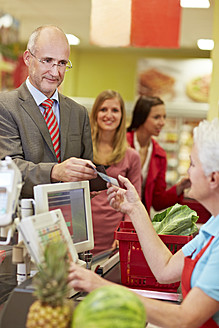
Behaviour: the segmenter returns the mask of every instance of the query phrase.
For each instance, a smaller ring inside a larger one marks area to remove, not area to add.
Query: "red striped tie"
[[[49,131],[51,138],[58,162],[60,162],[60,150],[59,133],[59,129],[57,121],[53,111],[52,108],[54,101],[55,100],[49,99],[48,99],[41,103],[41,105],[45,110],[43,115]]]

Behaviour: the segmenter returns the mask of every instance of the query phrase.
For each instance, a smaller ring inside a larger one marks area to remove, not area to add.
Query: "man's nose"
[[[60,68],[59,64],[55,63],[53,63],[52,67],[49,69],[52,70],[54,72],[56,72],[58,74],[60,70]]]

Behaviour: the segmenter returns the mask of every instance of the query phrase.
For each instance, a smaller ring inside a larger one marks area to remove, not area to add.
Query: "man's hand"
[[[51,172],[51,182],[60,182],[58,181],[67,182],[72,182],[79,181],[88,180],[96,178],[97,175],[94,170],[95,166],[91,161],[73,157],[72,157],[59,164],[54,165]]]

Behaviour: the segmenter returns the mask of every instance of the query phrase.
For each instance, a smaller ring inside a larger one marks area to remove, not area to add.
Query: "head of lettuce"
[[[175,205],[168,208],[164,211],[155,215],[152,221],[154,228],[158,234],[165,235],[181,235],[186,236],[195,234],[199,231],[196,223],[198,219],[197,213],[193,210],[192,210],[186,205],[175,204]]]

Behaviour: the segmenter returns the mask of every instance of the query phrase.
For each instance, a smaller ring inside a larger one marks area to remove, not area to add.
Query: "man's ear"
[[[219,171],[215,171],[217,172],[212,172],[210,175],[210,187],[213,188],[213,189],[218,187],[219,185]]]
[[[27,50],[26,50],[23,55],[23,59],[25,64],[28,66],[29,66],[30,52]]]

